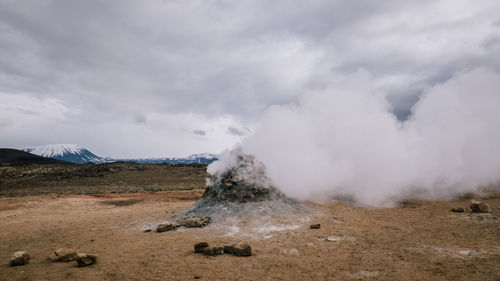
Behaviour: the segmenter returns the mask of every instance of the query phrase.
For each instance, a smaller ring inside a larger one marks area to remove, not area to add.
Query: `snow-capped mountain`
[[[209,164],[217,160],[217,156],[213,154],[204,153],[202,154],[193,154],[187,157],[178,157],[158,158],[154,158],[132,159],[114,159],[114,161],[129,162],[155,164],[167,163],[172,164]]]
[[[94,154],[87,149],[76,144],[46,144],[48,145],[26,147],[23,150],[37,155],[80,164],[87,163],[103,163],[120,161],[121,162],[131,162],[149,164],[159,164],[163,163],[176,164],[191,164],[195,163],[204,164],[209,164],[218,159],[216,155],[208,153],[197,154],[193,154],[187,157],[150,158],[136,159],[115,159],[107,157],[101,157]]]
[[[22,149],[27,152],[45,157],[76,163],[82,164],[83,163],[99,163],[106,162],[102,157],[97,156],[85,148],[75,144],[46,144],[48,145],[25,147],[27,148]]]
[[[215,154],[207,153],[201,153],[199,154],[193,154],[187,157],[186,158],[186,159],[195,160],[203,159],[210,160],[214,161],[217,160],[217,156]]]

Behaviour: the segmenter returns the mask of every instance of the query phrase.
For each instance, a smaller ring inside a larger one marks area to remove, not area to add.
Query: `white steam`
[[[312,200],[336,196],[349,197],[361,204],[376,206],[387,206],[403,198],[412,197],[443,199],[462,193],[476,191],[481,187],[498,183],[500,179],[500,75],[488,70],[478,69],[465,73],[459,73],[444,83],[427,89],[415,107],[409,120],[400,123],[392,113],[390,105],[386,99],[386,94],[366,72],[360,71],[349,80],[321,92],[304,95],[299,103],[272,107],[264,115],[261,124],[254,133],[242,143],[243,150],[254,155],[266,165],[268,174],[276,186],[288,195],[296,198]]]
[[[225,173],[229,171],[232,173],[232,180],[239,183],[249,186],[253,186],[269,188],[272,184],[266,173],[265,165],[259,161],[252,155],[245,154],[239,145],[231,150],[226,150],[218,156],[218,160],[209,165],[206,171],[211,174],[215,183],[218,184],[225,179]],[[210,185],[210,182],[206,183]]]

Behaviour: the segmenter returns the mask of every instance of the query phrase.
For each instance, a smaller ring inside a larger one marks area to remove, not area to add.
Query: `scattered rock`
[[[27,251],[18,251],[13,254],[10,260],[10,265],[13,266],[25,265],[28,264],[31,257]]]
[[[234,249],[235,245],[229,245],[231,246],[226,246],[222,247],[224,248],[224,253],[230,254],[234,254]]]
[[[487,203],[481,201],[475,200],[471,200],[470,204],[469,206],[472,211],[472,212],[485,213],[490,213],[490,209]]]
[[[452,208],[451,211],[454,212],[463,212],[466,211],[462,208]]]
[[[205,248],[204,249],[203,254],[206,255],[212,256],[221,255],[224,253],[224,248],[222,247],[207,247]]]
[[[49,260],[56,262],[66,262],[75,260],[75,258],[77,254],[76,250],[67,248],[62,248],[57,250],[49,256]]]
[[[145,229],[143,232],[145,233],[153,231],[150,229]]]
[[[310,224],[310,229],[320,229],[320,224],[312,224],[311,226]]]
[[[200,242],[195,244],[194,245],[194,252],[197,253],[204,253],[204,249],[210,246],[209,245],[207,242]]]
[[[252,255],[252,251],[250,246],[246,243],[244,242],[242,242],[235,245],[234,246],[234,255],[239,256],[250,256]]]
[[[198,227],[203,227],[207,225],[212,221],[210,217],[206,217],[202,218],[203,217],[189,217],[191,218],[186,218],[179,221],[178,222],[179,225],[189,228]]]
[[[240,243],[222,247],[209,247],[209,244],[206,242],[199,242],[194,245],[194,249],[195,253],[202,253],[205,255],[213,256],[225,254],[232,254],[236,256],[251,256],[252,252],[251,248],[248,244],[244,242],[240,242]]]
[[[174,224],[169,223],[159,224],[156,230],[156,232],[164,232],[174,230],[179,226]]]
[[[95,255],[79,253],[75,256],[75,259],[79,267],[89,266],[90,265],[94,264],[97,260],[97,256]]]

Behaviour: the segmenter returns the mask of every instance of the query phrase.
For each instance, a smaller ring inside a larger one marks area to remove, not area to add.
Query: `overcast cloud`
[[[19,147],[52,143],[77,143],[100,155],[116,157],[145,157],[178,156],[201,152],[218,152],[240,141],[256,127],[262,114],[273,105],[294,104],[304,96],[334,86],[361,70],[369,74],[373,84],[386,93],[386,97],[400,120],[405,120],[422,92],[437,84],[445,82],[456,73],[480,67],[500,73],[500,0],[389,1],[333,1],[329,0],[299,1],[142,1],[0,0],[0,147]]]

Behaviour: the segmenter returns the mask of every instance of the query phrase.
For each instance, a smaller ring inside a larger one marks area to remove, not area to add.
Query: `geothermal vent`
[[[194,204],[187,212],[185,217],[189,217],[193,216],[217,218],[219,216],[241,213],[257,213],[261,214],[268,213],[296,211],[307,211],[310,209],[303,204],[293,199],[286,197],[283,193],[273,186],[271,181],[267,176],[265,170],[265,166],[252,155],[244,154],[240,147],[220,156],[220,159],[209,166],[207,170],[212,176],[208,182],[207,187],[201,199]]]

